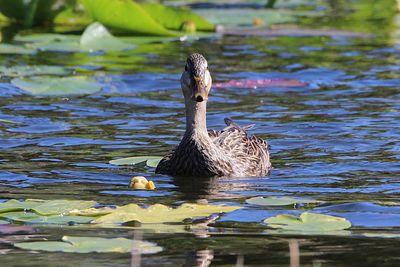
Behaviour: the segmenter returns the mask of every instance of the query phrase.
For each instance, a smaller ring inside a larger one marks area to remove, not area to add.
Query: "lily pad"
[[[13,199],[12,199],[5,202],[0,203],[0,213],[8,212],[13,211],[29,210],[43,203],[40,201],[32,200],[20,201]]]
[[[141,156],[137,157],[130,157],[113,160],[112,160],[108,163],[115,165],[135,165],[144,162],[146,162],[146,165],[150,167],[157,167],[158,163],[161,161],[162,157],[156,156]]]
[[[0,76],[17,77],[25,76],[40,75],[65,75],[71,73],[71,71],[59,66],[54,66],[40,65],[32,66],[26,65],[24,66],[11,66],[13,67],[0,66]]]
[[[0,54],[33,54],[37,51],[34,49],[25,47],[25,46],[16,45],[10,44],[0,43]]]
[[[264,222],[267,223],[269,227],[286,230],[306,232],[322,232],[337,231],[349,228],[351,227],[351,223],[344,218],[327,215],[304,212],[298,217],[291,215],[279,215],[265,219]]]
[[[130,253],[133,249],[137,250],[142,254],[151,254],[161,252],[162,248],[153,243],[144,241],[134,240],[123,238],[112,238],[90,237],[64,236],[61,241],[49,241],[27,242],[14,244],[15,247],[31,250],[37,250],[53,252],[59,251],[63,252],[82,253],[87,253],[96,252],[103,253],[107,252],[124,253]]]
[[[127,42],[120,38],[113,36],[100,22],[94,22],[87,27],[81,36],[76,35],[58,34],[37,34],[21,36],[16,36],[15,41],[24,42],[27,47],[43,51],[70,52],[87,52],[100,51],[109,52],[126,50],[134,48],[136,45],[130,42]]]
[[[71,211],[72,210],[80,210],[90,208],[96,205],[96,201],[91,201],[69,200],[52,200],[50,201],[44,201],[44,203],[40,205],[33,208],[31,209],[33,210],[39,214],[44,215],[59,214],[63,214]]]
[[[128,43],[126,43],[112,35],[108,31],[101,23],[96,22],[89,25],[85,30],[80,39],[80,46],[84,49],[91,51],[120,51],[128,49],[131,49],[135,47],[135,45]]]
[[[153,35],[176,36],[178,34],[165,28],[154,20],[139,4],[131,0],[121,0],[117,1],[101,0],[81,0],[88,14],[95,20],[109,27],[141,34]]]
[[[23,90],[30,93],[34,95],[74,95],[91,94],[96,92],[101,89],[101,85],[91,78],[84,76],[58,77],[44,76],[37,76],[29,78],[17,78],[12,80],[11,83]]]
[[[369,232],[371,233],[365,233],[361,235],[368,237],[381,238],[400,238],[400,233],[387,233],[373,232]]]
[[[313,199],[300,198],[284,197],[283,197],[252,197],[254,198],[247,199],[246,202],[250,204],[260,205],[265,206],[284,206],[298,204],[316,203],[321,202]]]
[[[0,218],[5,218],[14,222],[24,223],[43,224],[59,224],[66,225],[78,223],[79,224],[83,223],[88,223],[95,219],[94,217],[82,216],[57,215],[43,216],[33,212],[28,212],[18,211],[16,212],[12,212],[0,213]]]
[[[136,204],[130,204],[116,208],[112,213],[100,217],[94,220],[92,223],[103,224],[119,224],[131,221],[138,221],[142,223],[155,223],[182,222],[185,218],[203,217],[208,216],[214,213],[230,212],[242,208],[236,206],[214,205],[188,204],[186,203],[176,208],[172,208],[161,204],[154,204],[147,208],[143,208]]]
[[[185,23],[190,22],[195,25],[196,30],[201,31],[215,31],[215,26],[199,15],[193,12],[187,8],[166,6],[161,4],[153,3],[142,3],[140,6],[155,20],[166,28],[173,30],[181,30]]]
[[[31,210],[39,214],[44,215],[53,215],[55,214],[60,215],[68,212],[74,210],[80,210],[87,209],[96,205],[95,201],[66,200],[34,200],[28,199],[25,201],[20,201],[13,199],[6,202],[0,203],[0,214],[5,212],[16,211],[22,211]]]

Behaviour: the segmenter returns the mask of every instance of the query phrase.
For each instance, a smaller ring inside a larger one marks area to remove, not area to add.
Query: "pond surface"
[[[92,75],[104,86],[101,92],[85,96],[35,96],[27,94],[10,84],[10,77],[2,77],[0,85],[0,119],[12,121],[0,121],[0,198],[4,200],[12,198],[65,199],[95,200],[101,204],[160,203],[171,205],[205,199],[209,202],[240,205],[246,208],[221,216],[211,227],[207,238],[200,234],[159,234],[145,230],[142,239],[155,242],[165,249],[161,253],[142,256],[141,266],[194,266],[194,261],[211,261],[213,266],[289,266],[289,252],[299,246],[301,266],[398,266],[400,262],[398,251],[400,244],[400,103],[400,41],[394,25],[382,25],[383,33],[377,37],[364,37],[347,35],[280,37],[246,36],[223,36],[183,42],[177,41],[145,44],[132,51],[88,54],[42,52],[32,55],[0,55],[1,64],[6,66],[43,64],[66,66],[86,75]],[[207,57],[214,82],[250,79],[294,79],[303,82],[303,86],[269,86],[253,88],[213,88],[208,105],[208,129],[220,129],[224,127],[223,119],[228,116],[241,125],[257,124],[250,132],[269,141],[273,172],[265,177],[228,178],[178,180],[171,177],[154,174],[154,169],[143,165],[132,167],[119,167],[108,164],[111,159],[144,155],[163,155],[179,142],[185,128],[184,109],[179,81],[186,57],[192,52],[201,52]],[[347,218],[354,225],[343,235],[300,236],[270,235],[261,220],[279,214],[299,214],[305,210]],[[3,266],[126,266],[131,263],[131,254],[89,254],[37,253],[16,249],[8,245],[0,245],[7,254],[0,256]],[[76,226],[50,227],[37,226],[40,232],[55,240],[63,235],[77,235],[113,237],[133,237],[130,229],[106,230]],[[324,202],[314,207],[275,207],[269,208],[246,204],[244,200],[256,196],[291,196],[313,198]],[[136,175],[144,175],[158,186],[156,191],[133,191],[128,189],[130,178]],[[365,237],[364,233],[378,233],[379,237]]]

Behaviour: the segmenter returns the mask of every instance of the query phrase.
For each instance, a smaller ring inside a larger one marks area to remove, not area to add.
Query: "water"
[[[213,266],[231,266],[243,262],[247,266],[289,266],[291,251],[293,261],[299,244],[301,266],[397,266],[400,260],[398,256],[399,238],[384,238],[400,233],[400,208],[398,200],[400,192],[400,123],[399,86],[400,40],[393,25],[382,24],[383,34],[373,37],[332,36],[274,37],[250,36],[246,37],[230,36],[205,38],[196,41],[147,44],[129,52],[100,54],[79,54],[42,52],[35,55],[0,55],[1,64],[36,64],[65,65],[93,75],[105,85],[100,93],[88,96],[50,97],[28,95],[11,85],[8,77],[3,77],[0,86],[0,118],[14,122],[0,122],[0,185],[1,199],[15,198],[66,199],[95,200],[102,204],[159,203],[173,205],[206,198],[209,202],[242,205],[244,209],[221,216],[211,227],[208,239],[198,234],[160,234],[145,231],[143,238],[165,247],[160,254],[142,256],[142,266],[179,266],[186,262],[190,266],[194,259],[211,260]],[[178,81],[187,55],[195,50],[206,55],[215,83],[235,79],[296,79],[308,84],[300,87],[272,87],[251,89],[235,88],[213,89],[208,103],[208,128],[217,129],[224,127],[223,118],[228,116],[241,125],[256,123],[252,133],[269,141],[273,168],[270,176],[197,180],[178,180],[168,176],[154,175],[154,169],[142,166],[122,168],[107,164],[110,159],[139,155],[162,155],[179,142],[185,128],[182,97]],[[344,217],[352,222],[353,227],[342,236],[270,236],[261,220],[279,214],[300,214],[306,207],[282,207],[266,208],[245,204],[245,199],[255,196],[293,196],[314,198],[324,202],[310,210],[314,212]],[[15,249],[4,243],[0,245],[3,266],[125,266],[130,264],[132,256],[125,254],[92,254],[34,253]],[[39,231],[54,240],[65,234],[112,237],[132,237],[132,229],[111,230],[80,227],[38,227]],[[126,187],[133,175],[143,175],[155,182],[157,191],[131,191]],[[380,232],[381,237],[364,237],[367,232]]]

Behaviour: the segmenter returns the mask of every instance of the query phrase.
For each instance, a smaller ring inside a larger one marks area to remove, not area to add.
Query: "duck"
[[[157,166],[155,172],[158,174],[164,174],[173,176],[184,177],[230,177],[263,176],[268,174],[272,168],[270,160],[269,147],[266,141],[255,136],[251,136],[246,132],[255,125],[250,125],[242,127],[228,118],[224,119],[226,127],[219,131],[212,130],[208,131],[206,123],[206,109],[209,95],[212,85],[212,80],[207,61],[204,56],[198,53],[193,53],[187,57],[186,64],[180,80],[182,92],[184,97],[186,121],[186,130],[179,144],[163,157]]]

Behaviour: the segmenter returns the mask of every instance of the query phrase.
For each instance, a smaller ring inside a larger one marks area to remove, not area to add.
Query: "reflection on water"
[[[8,66],[17,64],[63,64],[80,72],[93,75],[104,85],[102,92],[89,96],[53,97],[38,97],[25,94],[10,84],[10,78],[2,76],[0,86],[0,190],[2,199],[15,198],[94,199],[100,203],[120,205],[133,202],[144,204],[161,203],[171,205],[204,199],[213,202],[242,205],[246,208],[220,217],[204,235],[182,234],[158,234],[144,230],[143,239],[156,242],[166,249],[159,255],[141,255],[140,263],[144,266],[168,265],[203,266],[211,265],[232,266],[300,266],[381,266],[396,266],[399,238],[383,238],[399,233],[400,217],[398,198],[400,191],[400,120],[399,91],[400,78],[399,27],[397,14],[392,25],[385,20],[375,22],[383,34],[368,38],[345,36],[262,37],[258,36],[209,38],[183,43],[177,41],[147,44],[129,52],[104,54],[54,53],[46,52],[35,55],[0,55],[1,64]],[[264,177],[185,179],[154,175],[154,169],[143,166],[121,168],[107,164],[110,159],[139,155],[163,155],[179,142],[185,126],[179,76],[187,55],[197,50],[207,55],[214,82],[249,79],[295,79],[305,84],[297,87],[213,88],[210,98],[207,119],[209,128],[224,128],[223,117],[230,117],[242,125],[257,124],[251,132],[269,141],[274,169],[271,175]],[[245,204],[244,200],[253,196],[304,196],[323,201],[313,211],[347,218],[354,226],[347,236],[270,236],[264,232],[263,219],[283,213],[300,214],[305,207],[266,208]],[[131,264],[131,258],[124,255],[97,255],[93,257],[46,253],[34,254],[12,249],[1,261],[10,266],[17,255],[24,254],[19,265],[26,263],[55,266],[49,263],[67,262],[72,266],[84,262],[91,266],[114,266]],[[39,229],[55,238],[67,233],[79,235],[83,231],[113,237],[123,235],[132,236],[129,230],[82,230],[77,227]],[[131,191],[126,187],[133,175],[143,175],[156,183],[157,191]],[[361,236],[366,232],[380,232],[383,237],[378,238]]]

